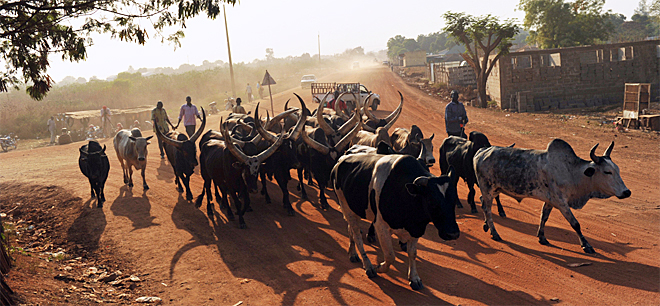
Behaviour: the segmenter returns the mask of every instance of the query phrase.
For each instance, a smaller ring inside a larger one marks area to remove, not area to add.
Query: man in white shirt
[[[246,90],[246,94],[248,98],[248,102],[252,102],[252,89],[248,82],[247,84]]]
[[[53,116],[52,115],[48,121],[47,120],[48,131],[49,131],[51,136],[50,139],[50,145],[55,144],[56,134],[56,124]]]
[[[191,103],[191,97],[187,95],[186,100],[186,104],[181,106],[180,113],[178,118],[178,122],[175,128],[176,129],[179,125],[182,119],[184,120],[184,125],[187,133],[190,138],[195,133],[196,127],[196,122],[195,117],[201,120],[201,117],[198,111],[196,106]]]

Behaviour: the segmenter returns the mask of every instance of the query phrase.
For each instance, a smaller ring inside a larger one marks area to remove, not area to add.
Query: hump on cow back
[[[133,128],[131,131],[131,136],[134,137],[142,137],[142,135],[140,129],[136,128]]]
[[[102,148],[98,142],[96,141],[90,140],[88,144],[83,146],[85,152],[90,153],[98,152],[102,150]]]
[[[570,159],[580,159],[576,154],[571,146],[565,141],[561,139],[554,139],[548,144],[547,148],[548,154],[551,156],[564,157]]]

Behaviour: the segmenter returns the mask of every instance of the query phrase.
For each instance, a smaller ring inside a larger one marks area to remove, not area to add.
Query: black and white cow
[[[455,188],[451,187],[451,176],[434,177],[415,157],[406,155],[353,154],[342,156],[331,172],[331,179],[345,219],[348,223],[348,230],[350,239],[349,258],[352,262],[360,261],[355,248],[359,250],[367,276],[371,278],[388,271],[390,266],[395,260],[390,233],[396,234],[401,241],[408,243],[409,267],[408,276],[412,290],[420,290],[423,286],[416,269],[416,245],[418,240],[424,233],[429,222],[433,222],[441,238],[447,240],[458,239],[460,232],[456,222],[453,202],[457,197]],[[359,227],[360,219],[375,219],[375,225],[385,261],[374,268],[368,258],[364,249],[361,231]]]
[[[106,148],[105,144],[102,149],[100,145],[97,141],[92,140],[87,144],[80,147],[79,166],[80,170],[89,180],[92,198],[97,197],[97,207],[102,208],[105,201],[104,190],[104,185],[108,176],[110,166],[108,158],[105,152]]]
[[[604,156],[596,156],[597,143],[590,151],[591,161],[583,160],[577,156],[570,145],[561,139],[554,139],[548,145],[546,150],[534,150],[505,147],[490,147],[478,151],[474,158],[475,171],[482,196],[482,206],[485,216],[484,232],[490,229],[492,238],[497,241],[501,239],[494,226],[491,210],[492,198],[502,193],[506,194],[520,201],[524,198],[534,198],[544,202],[540,224],[537,235],[541,244],[550,245],[544,235],[545,224],[553,208],[557,208],[568,221],[579,237],[581,245],[585,253],[596,253],[581,232],[580,226],[570,209],[580,209],[592,198],[608,198],[614,195],[621,199],[629,197],[631,192],[621,179],[618,166],[609,158],[614,145],[613,141],[605,152]]]

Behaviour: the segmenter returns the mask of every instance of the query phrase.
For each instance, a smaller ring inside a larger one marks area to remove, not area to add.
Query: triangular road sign
[[[264,77],[264,78],[261,85],[267,86],[268,85],[275,85],[276,83],[274,79],[271,76],[267,70]]]

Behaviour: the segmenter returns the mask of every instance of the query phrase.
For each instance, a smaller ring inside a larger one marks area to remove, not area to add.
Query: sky
[[[226,6],[227,19],[233,62],[250,62],[256,59],[265,59],[265,48],[272,48],[275,57],[298,56],[304,53],[318,54],[318,39],[320,35],[321,55],[335,54],[360,46],[367,52],[386,49],[387,40],[397,34],[414,39],[418,35],[440,31],[444,25],[442,14],[447,11],[462,12],[473,15],[491,14],[502,19],[514,18],[521,22],[525,13],[516,10],[519,0],[464,0],[454,1],[426,0],[422,1],[358,0],[335,0],[331,1],[309,0],[244,0],[234,6]],[[92,36],[94,45],[88,48],[88,60],[75,63],[62,61],[60,55],[51,55],[48,73],[57,83],[67,76],[89,78],[93,76],[103,79],[127,70],[130,65],[135,69],[144,68],[171,67],[176,68],[183,64],[199,65],[205,60],[212,62],[220,60],[228,63],[228,56],[224,24],[221,13],[218,19],[212,20],[202,15],[188,21],[181,47],[177,49],[156,37],[148,22],[144,21],[143,26],[149,29],[150,38],[145,45],[123,42],[98,33]],[[639,0],[606,0],[605,9],[631,17]]]

